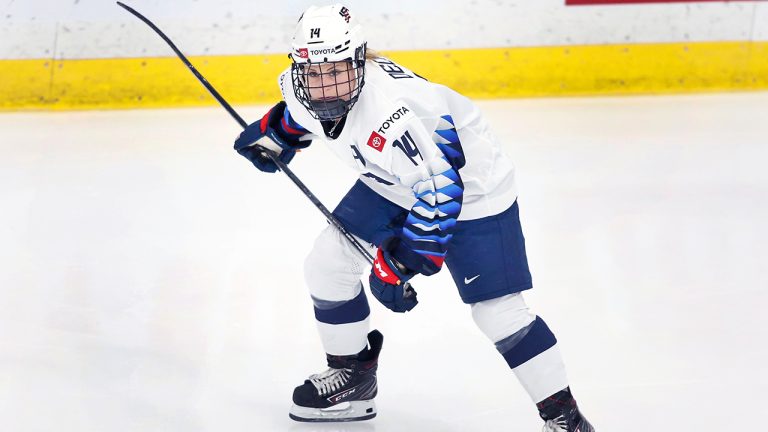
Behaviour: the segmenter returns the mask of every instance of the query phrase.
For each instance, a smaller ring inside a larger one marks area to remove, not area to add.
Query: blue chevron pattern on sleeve
[[[428,167],[433,174],[429,180],[418,182],[412,186],[415,195],[418,199],[406,218],[402,231],[402,243],[397,256],[407,268],[417,269],[422,274],[430,275],[440,270],[460,212],[463,198],[464,186],[458,171],[465,163],[463,150],[451,115],[446,115],[441,117],[437,127],[432,136],[434,142],[442,152],[443,157],[430,163]]]
[[[464,154],[453,119],[450,115],[443,115],[433,135],[433,139],[443,153],[448,159],[455,170],[458,170],[465,165],[465,159]]]

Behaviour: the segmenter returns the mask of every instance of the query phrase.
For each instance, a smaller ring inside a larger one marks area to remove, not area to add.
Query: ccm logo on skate
[[[334,403],[338,403],[344,399],[348,397],[354,393],[356,389],[352,387],[352,389],[346,391],[328,398],[329,402]]]
[[[367,145],[371,147],[380,152],[382,151],[385,143],[386,143],[386,139],[378,133],[374,131],[370,136]]]

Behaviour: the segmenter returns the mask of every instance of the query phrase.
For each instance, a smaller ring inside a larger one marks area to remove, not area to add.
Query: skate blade
[[[375,404],[373,400],[363,400],[359,401],[344,402],[325,409],[298,406],[294,403],[289,413],[290,418],[296,421],[303,422],[342,422],[361,421],[374,418],[377,414]]]

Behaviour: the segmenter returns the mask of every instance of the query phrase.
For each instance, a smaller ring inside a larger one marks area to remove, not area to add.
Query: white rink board
[[[462,1],[456,0],[411,2],[404,0],[377,2],[356,0],[345,3],[364,20],[371,47],[388,50],[435,49],[639,43],[768,40],[768,6],[754,2],[656,4],[566,7],[563,0],[544,0],[513,2],[493,0]],[[65,59],[170,56],[170,51],[149,29],[110,0],[52,0],[6,1],[0,14],[0,59],[46,58]],[[165,31],[188,55],[221,55],[278,53],[287,52],[291,34],[299,14],[313,1],[257,2],[245,0],[135,0],[126,2],[146,15]]]

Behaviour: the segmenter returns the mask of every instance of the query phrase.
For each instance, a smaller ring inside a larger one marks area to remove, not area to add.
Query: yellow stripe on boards
[[[48,99],[52,80],[52,62],[48,60],[0,60],[0,109],[28,108],[43,107]]]
[[[410,52],[393,53],[391,57],[428,79],[445,84],[471,97],[483,98],[548,96],[638,94],[695,92],[729,90],[755,90],[768,88],[768,43],[709,43],[544,47],[495,49],[457,50],[430,53]]]
[[[385,52],[391,58],[432,81],[444,84],[470,97],[481,98],[672,93],[768,89],[768,42],[717,42],[713,43],[684,43],[479,49]],[[179,59],[163,58],[65,60],[0,60],[0,110],[44,109],[48,110],[199,106],[216,103]],[[286,55],[205,56],[189,58],[198,69],[231,104],[271,103],[281,99],[276,77],[290,63]]]
[[[185,106],[202,106],[215,104],[215,100],[177,57],[167,58],[62,60],[53,62],[42,60],[0,60],[0,82],[4,84],[0,92],[0,109],[8,110],[21,109],[46,109],[51,110],[131,108]],[[289,64],[286,56],[259,55],[255,56],[207,56],[189,58],[193,64],[230,103],[251,103],[275,100],[281,98],[277,85],[277,76]]]

